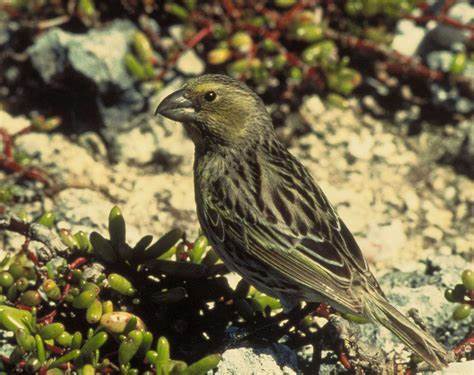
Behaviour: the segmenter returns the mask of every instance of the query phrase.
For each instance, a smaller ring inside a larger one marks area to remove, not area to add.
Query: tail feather
[[[388,302],[383,296],[374,296],[366,301],[366,313],[373,319],[379,322],[397,336],[407,346],[435,369],[440,370],[448,364],[448,351],[440,344],[428,333],[424,331],[413,323]]]

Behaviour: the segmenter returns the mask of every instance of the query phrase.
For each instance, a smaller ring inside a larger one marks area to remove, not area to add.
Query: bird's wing
[[[291,154],[282,149],[283,155],[271,154],[268,160],[245,160],[236,176],[222,180],[216,199],[208,200],[204,210],[213,231],[224,245],[242,249],[296,283],[310,288],[352,311],[360,311],[360,301],[351,291],[352,284],[362,280],[377,285],[369,270],[366,262],[352,235],[328,202],[320,188],[316,186],[306,170]]]

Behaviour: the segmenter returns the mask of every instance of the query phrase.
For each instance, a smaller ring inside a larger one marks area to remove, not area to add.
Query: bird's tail
[[[448,351],[440,344],[428,333],[424,331],[412,322],[388,302],[383,296],[368,292],[365,305],[367,315],[374,320],[379,322],[397,336],[407,346],[435,369],[438,370],[446,366],[448,362]]]

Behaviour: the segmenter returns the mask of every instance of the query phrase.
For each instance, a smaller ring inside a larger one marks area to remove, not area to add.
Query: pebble
[[[193,49],[189,49],[183,53],[178,59],[176,63],[176,69],[180,72],[186,75],[195,76],[203,74],[205,70],[205,65],[201,58],[199,57]]]

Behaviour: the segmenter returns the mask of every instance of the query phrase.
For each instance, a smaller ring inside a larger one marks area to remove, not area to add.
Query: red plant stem
[[[45,347],[47,347],[52,353],[56,354],[61,355],[63,354],[65,350],[61,348],[51,344],[45,343]]]
[[[41,323],[49,324],[53,322],[55,317],[57,314],[57,310],[55,309],[49,313],[42,317],[37,319],[38,322]]]
[[[72,270],[79,267],[84,264],[88,261],[88,259],[84,257],[80,257],[76,259],[69,265],[69,269]]]
[[[212,32],[212,26],[213,25],[209,24],[197,33],[190,39],[185,43],[187,48],[192,48],[195,46],[200,42]]]
[[[286,27],[292,20],[295,16],[298,13],[305,8],[307,2],[303,1],[298,1],[295,5],[281,16],[277,22],[277,27],[278,29],[282,29]]]
[[[341,350],[338,354],[338,356],[339,360],[344,367],[344,368],[348,370],[352,369],[352,366],[348,358],[347,359],[347,354],[342,351]]]
[[[3,152],[6,158],[8,159],[12,159],[13,157],[13,143],[12,138],[5,130],[0,128],[0,135],[2,139],[3,145]]]
[[[64,300],[65,297],[68,293],[71,287],[71,284],[67,283],[64,287],[63,292],[59,300],[60,302]]]
[[[418,23],[426,23],[430,21],[434,21],[459,29],[470,30],[468,31],[474,32],[474,25],[468,24],[464,24],[452,18],[442,14],[438,15],[428,15],[416,16],[408,14],[403,16],[403,18],[412,20]]]
[[[30,311],[32,310],[32,307],[21,304],[16,304],[16,306],[15,304],[16,308],[23,310]]]
[[[228,15],[229,15],[233,18],[239,18],[241,14],[240,10],[237,9],[232,0],[223,0],[222,3],[222,4],[226,11]]]
[[[31,125],[29,125],[15,133],[11,135],[11,139],[12,137],[13,139],[19,136],[24,135],[29,133],[33,130],[33,126]]]

